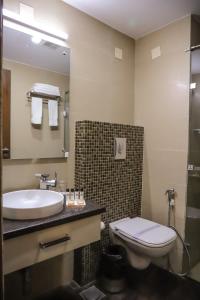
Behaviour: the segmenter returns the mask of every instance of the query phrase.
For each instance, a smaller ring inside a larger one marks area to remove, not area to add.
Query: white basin
[[[46,190],[19,190],[21,191],[16,191],[3,194],[3,217],[8,219],[23,220],[43,218],[56,214],[62,211],[63,207],[63,200],[64,198],[62,194],[57,192]]]

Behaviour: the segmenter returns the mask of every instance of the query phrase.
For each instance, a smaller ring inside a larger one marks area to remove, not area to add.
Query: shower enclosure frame
[[[198,199],[198,194],[200,197],[200,101],[197,100],[200,99],[200,77],[200,69],[199,73],[195,73],[198,71],[194,66],[199,57],[200,62],[200,16],[191,16],[191,48],[185,51],[190,51],[190,59],[191,63],[190,72],[190,80],[189,125],[189,134],[188,157],[188,169],[187,192],[186,217],[185,220],[185,241],[187,244],[189,252],[190,252],[191,266],[190,272],[188,276],[197,281],[200,281],[200,209],[200,202]],[[184,253],[183,258],[183,271],[187,270],[187,259]],[[190,83],[196,83],[194,82],[198,82],[196,89],[194,84],[192,87]],[[199,268],[199,270],[194,271],[194,268]]]

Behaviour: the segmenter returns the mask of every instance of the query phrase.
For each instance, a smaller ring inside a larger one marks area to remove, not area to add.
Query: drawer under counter
[[[89,217],[79,220],[70,222],[66,224],[55,226],[32,233],[27,234],[14,238],[9,239],[4,241],[4,275],[12,272],[32,265],[37,263],[65,253],[99,240],[100,240],[100,229],[101,215],[94,215],[96,216]]]

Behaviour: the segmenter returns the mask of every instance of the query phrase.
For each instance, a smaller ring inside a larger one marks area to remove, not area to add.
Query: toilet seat
[[[133,218],[127,218],[114,222],[110,224],[111,228],[114,230],[115,234],[122,238],[127,238],[131,242],[137,243],[150,248],[164,247],[175,241],[176,237],[176,233],[170,228],[166,226],[162,225],[156,223],[139,217]]]

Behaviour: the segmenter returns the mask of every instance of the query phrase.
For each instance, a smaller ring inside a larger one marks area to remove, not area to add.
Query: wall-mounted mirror
[[[49,158],[67,157],[68,146],[69,92],[70,64],[70,50],[62,46],[41,39],[8,27],[4,25],[3,32],[3,154],[4,158],[19,159],[26,159]]]

